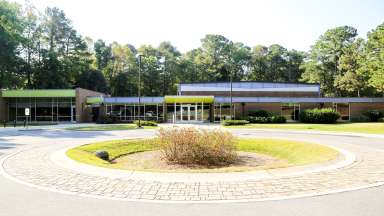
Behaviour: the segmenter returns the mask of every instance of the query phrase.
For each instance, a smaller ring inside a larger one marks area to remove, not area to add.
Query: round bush
[[[333,109],[329,108],[317,109],[309,109],[301,111],[300,116],[300,121],[306,123],[323,123],[325,124],[336,123],[336,122],[340,117],[340,113],[339,113]]]
[[[192,127],[174,127],[172,128],[162,128],[159,132],[158,142],[163,156],[168,162],[186,165],[204,165],[208,166],[225,165],[233,163],[237,158],[235,137],[228,131],[217,130],[199,129]]]
[[[109,153],[107,151],[103,150],[99,150],[95,152],[95,156],[103,160],[108,161],[109,161]]]

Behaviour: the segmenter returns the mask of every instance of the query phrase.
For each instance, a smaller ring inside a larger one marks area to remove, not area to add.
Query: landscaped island
[[[181,128],[177,129],[162,129],[158,138],[150,139],[142,139],[120,140],[108,141],[84,145],[69,150],[66,154],[71,158],[79,162],[108,168],[134,170],[164,172],[220,172],[245,171],[286,167],[304,165],[315,163],[321,163],[337,159],[338,155],[337,151],[331,148],[321,145],[310,143],[277,139],[245,138],[239,138],[233,137],[228,131],[214,130],[209,131],[200,129]],[[103,159],[100,158],[100,153],[107,153],[107,157]],[[210,140],[212,142],[203,142]]]

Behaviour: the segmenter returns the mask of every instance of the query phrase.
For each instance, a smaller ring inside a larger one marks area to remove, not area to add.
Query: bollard
[[[24,129],[26,126],[26,120],[24,120],[23,125],[24,123]]]
[[[14,127],[16,127],[16,120],[14,120]]]
[[[4,128],[6,128],[6,120],[3,121]]]

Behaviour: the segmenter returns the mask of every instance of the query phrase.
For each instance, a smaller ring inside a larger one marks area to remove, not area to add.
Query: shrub
[[[175,127],[171,128],[162,128],[159,132],[158,142],[163,156],[168,162],[186,165],[204,165],[208,166],[227,165],[233,163],[237,158],[235,138],[233,136],[230,132],[219,130],[198,129],[193,127]]]
[[[369,119],[369,121],[374,122],[378,122],[379,120],[379,119],[383,117],[383,113],[377,110],[371,110],[366,112],[365,111],[364,116],[367,116]]]
[[[157,122],[152,121],[148,121],[140,120],[141,127],[142,126],[157,126]],[[133,122],[135,123],[134,124],[138,125],[137,126],[139,125],[139,121],[137,120]]]
[[[248,112],[248,116],[257,117],[269,117],[270,115],[270,113],[268,111],[264,110],[252,110]]]
[[[221,123],[225,126],[238,125],[244,125],[249,124],[249,121],[245,120],[225,120]]]
[[[284,116],[277,115],[275,116],[270,117],[272,118],[271,121],[273,123],[286,123],[287,120],[286,119]]]
[[[95,156],[103,160],[108,161],[109,161],[109,153],[107,151],[103,150],[99,150],[95,152]]]
[[[286,123],[286,118],[284,116],[274,115],[276,116],[266,117],[258,117],[250,116],[248,117],[248,121],[251,123]]]
[[[366,115],[363,115],[359,116],[351,117],[351,121],[354,122],[368,122],[370,121],[369,117],[365,116]]]
[[[115,119],[110,116],[102,115],[97,119],[97,123],[100,124],[110,124],[115,123]]]
[[[271,117],[263,117],[249,116],[248,119],[249,122],[252,123],[271,123]]]
[[[321,109],[316,108],[314,109],[309,109],[301,111],[300,116],[300,121],[306,123],[335,123],[340,117],[340,113],[339,113],[333,109],[329,108],[325,108]]]

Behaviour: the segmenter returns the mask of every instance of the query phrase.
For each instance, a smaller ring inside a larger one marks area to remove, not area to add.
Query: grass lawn
[[[240,151],[253,152],[267,155],[275,157],[280,159],[286,161],[288,166],[303,165],[312,163],[316,163],[329,161],[337,158],[338,152],[331,148],[321,145],[311,143],[295,141],[276,139],[251,139],[239,139],[239,143],[238,150]]]
[[[303,130],[313,130],[324,131],[347,132],[367,133],[372,134],[384,134],[384,123],[381,122],[377,123],[348,123],[326,124],[312,124],[296,123],[274,124],[251,124],[239,126],[224,126],[227,128],[251,128],[280,129]]]
[[[89,126],[77,127],[67,128],[67,130],[84,131],[103,131],[122,130],[130,130],[138,128],[136,124],[105,124],[107,125],[103,125]],[[144,126],[144,129],[150,129],[157,128],[156,126]]]
[[[103,150],[108,151],[111,160],[128,154],[145,151],[152,150],[154,149],[154,147],[150,140],[134,139],[136,140],[124,140],[108,141],[91,144],[81,146],[71,149],[66,152],[67,156],[77,161],[93,165],[111,168],[119,168],[119,164],[113,164],[98,158],[93,154],[98,150]]]
[[[238,139],[238,150],[241,151],[252,152],[275,157],[285,162],[277,167],[285,167],[330,161],[337,158],[338,152],[335,150],[325,146],[310,143],[275,139]],[[67,156],[77,161],[84,163],[108,168],[123,169],[122,165],[118,163],[111,163],[98,158],[93,154],[98,150],[105,150],[109,152],[111,160],[130,154],[145,151],[156,150],[156,146],[152,144],[151,140],[140,140],[125,140],[109,141],[85,145],[71,149],[66,152]],[[153,170],[156,171],[163,171],[161,170]],[[228,171],[233,171],[229,169]]]

